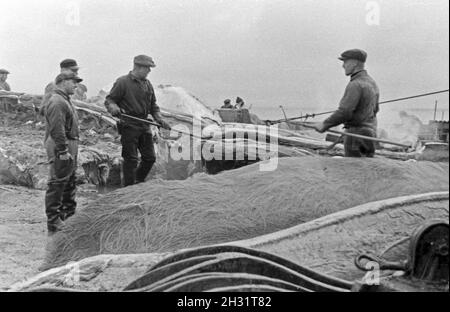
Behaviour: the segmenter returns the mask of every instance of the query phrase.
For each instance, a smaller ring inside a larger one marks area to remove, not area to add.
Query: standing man
[[[60,62],[60,73],[72,73],[76,75],[78,75],[79,67],[75,59],[66,59]],[[45,113],[46,105],[47,105],[49,100],[52,95],[53,91],[57,88],[54,82],[55,81],[51,81],[45,88],[43,100],[41,106],[40,112],[44,117]],[[84,85],[80,84],[79,84],[77,88],[82,88],[87,90],[87,89]],[[77,91],[76,89],[75,92]]]
[[[121,116],[122,113],[142,119],[147,119],[149,114],[164,128],[170,129],[170,126],[162,119],[153,88],[147,77],[152,68],[156,66],[151,57],[144,55],[139,55],[134,58],[134,65],[133,70],[126,75],[122,76],[117,79],[105,101],[105,105],[109,113],[116,117],[121,117],[121,121],[118,124],[118,129],[121,136],[123,166],[124,186],[131,185],[137,183],[144,182],[156,159],[151,130],[149,124]],[[141,160],[138,168],[138,149],[141,154]]]
[[[11,89],[9,85],[6,81],[7,80],[7,76],[9,73],[10,72],[5,69],[0,69],[0,90],[11,91]]]
[[[76,74],[69,72],[65,72],[58,75],[55,80],[55,89],[48,101],[45,113],[46,128],[45,139],[45,145],[50,165],[48,187],[45,197],[45,201],[47,220],[47,226],[49,235],[59,231],[64,224],[64,221],[75,213],[76,205],[75,196],[76,192],[75,175],[77,164],[79,130],[77,113],[69,97],[74,93],[78,83],[82,81]]]
[[[345,90],[344,95],[340,102],[338,110],[323,122],[316,123],[314,127],[317,131],[322,133],[332,127],[343,124],[346,132],[371,137],[376,137],[377,129],[377,120],[376,115],[379,110],[379,90],[375,81],[370,77],[365,69],[365,64],[367,57],[367,53],[358,49],[352,49],[342,53],[339,59],[343,61],[343,66],[346,76],[350,76],[350,81]],[[375,142],[368,140],[347,136],[344,136],[344,141],[345,157],[373,157],[375,152]]]

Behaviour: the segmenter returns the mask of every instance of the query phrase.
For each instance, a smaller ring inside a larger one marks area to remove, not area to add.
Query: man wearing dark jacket
[[[376,115],[379,110],[379,90],[377,84],[368,74],[364,67],[365,62],[367,58],[367,53],[358,49],[353,49],[343,52],[339,58],[343,62],[343,66],[346,75],[351,77],[343,96],[340,102],[338,110],[323,122],[315,123],[315,129],[319,132],[324,132],[330,128],[343,123],[347,133],[357,134],[372,137],[376,137],[377,129],[377,120]],[[349,136],[345,136],[344,141],[345,157],[373,157],[375,152],[375,142],[370,140],[362,139]]]
[[[156,99],[153,87],[147,77],[152,68],[156,66],[151,57],[144,55],[139,55],[134,58],[134,66],[132,71],[125,75],[117,79],[105,101],[105,105],[109,113],[116,117],[122,117],[118,126],[121,137],[123,164],[124,187],[130,185],[137,183],[144,182],[156,159],[153,143],[152,135],[149,124],[129,118],[120,115],[123,113],[142,119],[147,119],[149,114],[164,128],[169,129],[171,128],[162,118],[160,114],[160,109],[156,103]],[[139,159],[138,156],[138,149],[141,154],[141,160],[138,168]]]
[[[64,224],[64,221],[75,213],[76,206],[75,195],[76,191],[75,176],[77,165],[78,143],[79,134],[78,117],[75,108],[71,102],[70,97],[74,92],[78,83],[82,81],[76,74],[66,72],[58,75],[55,80],[56,87],[48,101],[45,112],[46,130],[44,142],[50,165],[48,185],[45,198],[47,221],[47,226],[49,234],[59,231]]]

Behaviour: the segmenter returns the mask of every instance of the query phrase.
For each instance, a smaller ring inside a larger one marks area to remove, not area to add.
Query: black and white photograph
[[[177,293],[165,298],[164,311],[279,311],[285,298],[300,300],[305,292],[449,292],[449,1],[443,0],[0,0],[0,293],[36,292]]]

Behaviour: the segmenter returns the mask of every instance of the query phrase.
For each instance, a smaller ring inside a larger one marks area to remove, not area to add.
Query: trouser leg
[[[70,217],[75,214],[75,212],[77,204],[75,198],[76,200],[76,177],[74,172],[70,177],[68,181],[64,186],[63,192],[62,195],[62,202],[61,219],[64,221],[68,219]]]
[[[57,227],[61,220],[60,215],[62,207],[62,197],[65,185],[65,182],[49,182],[45,197],[45,204],[47,219],[47,225],[48,231],[55,231],[59,229]]]
[[[373,157],[375,153],[375,142],[373,141],[357,138],[348,136],[344,136],[344,147],[345,157]],[[370,137],[376,137],[376,133],[373,129],[367,128],[350,128],[345,132],[362,135]]]
[[[124,186],[131,185],[136,183],[136,171],[138,162],[138,158],[137,149],[140,131],[136,129],[129,127],[124,126],[121,131],[122,156],[124,160],[122,167],[124,182]]]
[[[74,214],[76,206],[75,196],[76,190],[76,186],[75,182],[76,178],[75,174],[77,165],[78,142],[75,140],[68,140],[67,143],[69,151],[73,158],[70,168],[55,167],[55,143],[50,136],[45,143],[48,158],[50,163],[49,170],[48,188],[46,192],[45,201],[47,220],[47,224],[49,232],[53,232],[59,230],[63,223],[63,220]],[[62,172],[58,171],[56,170],[62,170]],[[65,175],[67,171],[67,177]]]
[[[136,179],[136,183],[144,182],[148,174],[152,168],[154,163],[156,159],[155,155],[152,135],[150,131],[147,131],[139,136],[138,144],[138,148],[141,154],[141,160],[138,170],[137,168]]]

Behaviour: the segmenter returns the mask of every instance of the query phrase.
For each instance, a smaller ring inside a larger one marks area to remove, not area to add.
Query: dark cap
[[[79,68],[76,61],[72,59],[66,59],[60,62],[60,68],[64,68],[79,69]]]
[[[231,100],[229,99],[225,99],[224,102],[225,103],[227,104],[231,102]]]
[[[68,73],[62,73],[58,75],[55,79],[55,84],[57,84],[65,80],[73,80],[79,83],[79,82],[84,81],[74,73],[70,73],[72,72]]]
[[[9,71],[5,69],[0,69],[0,74],[9,74]]]
[[[242,98],[238,97],[236,99],[236,103],[239,103],[244,102]]]
[[[146,55],[139,55],[134,58],[134,64],[142,66],[153,67],[155,67],[156,66],[152,58]]]
[[[352,49],[350,50],[344,51],[338,59],[342,60],[343,61],[349,59],[354,59],[363,62],[363,63],[366,62],[367,57],[367,53],[365,51],[358,49]]]

